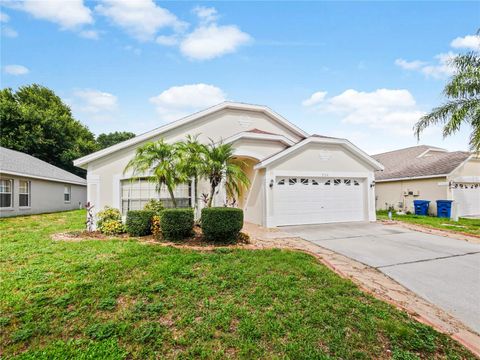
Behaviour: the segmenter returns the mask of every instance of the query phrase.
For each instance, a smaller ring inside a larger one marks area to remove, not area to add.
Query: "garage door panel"
[[[349,179],[339,178],[325,179],[323,178],[281,177],[276,179],[276,183],[273,202],[274,204],[273,214],[276,225],[310,224],[332,222],[360,221],[365,220],[366,207],[364,203],[365,196],[364,195],[365,190],[364,181],[357,179]]]
[[[459,216],[474,215],[480,215],[480,184],[456,183],[452,191],[453,198],[457,205]]]

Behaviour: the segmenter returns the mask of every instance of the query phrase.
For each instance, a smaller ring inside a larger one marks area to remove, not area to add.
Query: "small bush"
[[[169,240],[180,240],[185,238],[191,235],[193,227],[194,219],[194,214],[193,209],[189,208],[175,208],[173,209],[165,209],[162,213],[160,224],[161,229],[164,239]]]
[[[118,235],[124,233],[125,233],[125,227],[122,222],[121,220],[108,220],[104,222],[103,222],[100,228],[99,229],[103,234],[108,235]]]
[[[163,203],[160,200],[152,199],[144,206],[144,210],[152,211],[156,214],[160,214],[164,209]]]
[[[206,208],[202,209],[202,213],[201,220],[203,233],[206,239],[210,241],[221,242],[229,242],[236,241],[243,226],[243,210],[237,208],[217,207],[213,207],[211,208]]]
[[[152,234],[156,239],[160,239],[162,235],[161,228],[161,216],[158,214],[152,216],[151,229]]]
[[[126,229],[129,235],[134,236],[145,236],[151,234],[152,217],[156,214],[152,211],[144,210],[131,210],[127,212]]]
[[[100,232],[104,234],[111,235],[116,235],[126,232],[122,222],[121,217],[120,210],[106,206],[104,209],[97,214],[97,227]]]

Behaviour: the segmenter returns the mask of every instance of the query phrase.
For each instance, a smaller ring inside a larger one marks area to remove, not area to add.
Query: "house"
[[[130,209],[141,209],[150,198],[169,199],[165,189],[157,193],[154,185],[142,179],[131,180],[132,173],[124,173],[125,167],[134,154],[137,147],[146,142],[162,139],[171,143],[185,139],[186,135],[199,135],[199,140],[206,143],[211,139],[216,142],[222,141],[233,145],[236,157],[243,160],[248,165],[245,171],[251,182],[250,188],[237,199],[237,206],[243,208],[246,221],[270,227],[286,225],[375,220],[374,171],[382,169],[382,165],[346,139],[310,135],[267,107],[233,102],[224,102],[105,149],[76,160],[74,164],[87,170],[88,198],[97,211],[107,205],[120,209],[123,214]],[[194,186],[187,184],[177,187],[175,194],[185,206],[191,206],[193,198],[209,192],[209,185],[204,181],[200,181],[198,194],[193,194]],[[224,206],[226,199],[224,187],[214,196],[214,206]]]
[[[383,171],[375,172],[376,190],[376,209],[385,209],[392,205],[397,209],[413,212],[413,200],[430,200],[429,212],[436,216],[436,200],[454,200],[453,207],[456,216],[473,216],[480,215],[480,158],[476,155],[461,151],[451,152],[441,148],[431,146],[421,145],[375,155],[371,156],[386,167]]]
[[[86,180],[82,178],[34,157],[24,153],[0,147],[0,217],[16,216],[77,209],[83,207],[86,201]]]

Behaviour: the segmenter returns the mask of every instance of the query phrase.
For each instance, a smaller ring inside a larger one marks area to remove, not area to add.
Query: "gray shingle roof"
[[[0,147],[0,173],[13,173],[29,177],[40,178],[55,181],[86,185],[86,180],[80,177],[27,154],[2,147]]]
[[[441,175],[448,174],[452,171],[470,156],[470,153],[461,151],[449,152],[444,152],[442,149],[431,146],[422,145],[411,147],[389,152],[373,155],[371,156],[385,166],[384,171],[379,171],[375,172],[375,179],[380,180],[401,179],[406,178]],[[429,153],[425,156],[418,157],[429,149],[438,150]]]

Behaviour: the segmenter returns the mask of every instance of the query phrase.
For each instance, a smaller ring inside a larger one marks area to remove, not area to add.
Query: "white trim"
[[[295,144],[295,142],[285,136],[281,135],[273,134],[269,134],[253,133],[248,131],[246,132],[242,132],[227,138],[222,142],[227,144],[232,143],[238,140],[244,139],[255,140],[278,141],[288,146],[291,146]]]
[[[345,147],[360,158],[369,164],[376,170],[382,170],[384,169],[383,165],[378,162],[371,157],[362,150],[357,147],[347,140],[345,139],[336,139],[324,138],[316,137],[312,136],[300,142],[289,148],[288,148],[256,165],[254,169],[264,168],[267,166],[289,154],[311,143],[317,143],[334,144],[341,145]]]
[[[405,181],[421,179],[426,179],[444,177],[446,177],[450,174],[441,174],[437,175],[429,175],[425,176],[409,177],[399,178],[375,180],[377,184],[378,183],[385,182],[402,181]]]
[[[426,154],[431,151],[438,152],[448,152],[448,150],[442,148],[438,148],[432,147],[430,148],[429,148],[423,152],[419,155],[418,154],[417,158],[421,158],[422,157]]]
[[[56,182],[72,184],[76,185],[87,186],[86,180],[85,183],[73,181],[46,177],[33,175],[29,174],[10,171],[8,171],[0,170],[0,175],[7,174],[7,175],[24,177],[26,178],[30,178],[44,180]]]
[[[330,179],[337,178],[358,178],[365,179],[370,176],[370,172],[333,172],[299,171],[290,171],[276,170],[271,172],[273,178],[282,176],[289,177],[317,177],[332,178]]]
[[[301,137],[308,137],[308,134],[269,108],[265,106],[231,102],[224,102],[204,110],[185,117],[150,131],[137,136],[133,138],[122,142],[88,155],[75,160],[74,161],[74,166],[82,167],[92,161],[100,158],[122,149],[135,145],[173,129],[189,123],[201,118],[222,110],[226,109],[245,110],[261,112],[271,117],[283,125],[291,131]]]
[[[472,154],[469,156],[456,167],[450,172],[447,176],[451,175],[456,171],[462,166],[466,164],[467,162],[475,157],[474,154]]]

